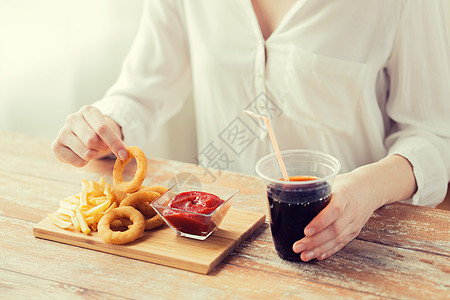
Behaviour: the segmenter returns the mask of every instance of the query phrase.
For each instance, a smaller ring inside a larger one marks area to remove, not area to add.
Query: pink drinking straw
[[[272,128],[270,120],[268,116],[264,116],[248,110],[244,110],[243,112],[253,117],[260,119],[264,121],[266,126],[277,158],[283,177],[284,181],[289,181],[289,177],[286,170],[277,142]]]

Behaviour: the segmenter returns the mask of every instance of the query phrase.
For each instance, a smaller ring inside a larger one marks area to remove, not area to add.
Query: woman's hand
[[[90,160],[104,156],[112,152],[118,157],[123,160],[127,158],[128,153],[125,145],[122,140],[122,135],[120,126],[109,118],[104,116],[98,109],[92,106],[83,106],[79,111],[68,116],[63,127],[52,144],[52,150],[57,158],[62,161],[73,165],[77,167],[81,167],[87,164]]]
[[[301,258],[304,262],[315,258],[322,260],[332,255],[341,249],[358,235],[361,229],[368,220],[377,207],[367,202],[367,198],[357,195],[358,186],[357,181],[352,183],[352,176],[348,174],[337,176],[333,188],[333,194],[329,204],[310,223],[305,229],[305,237],[293,244],[293,248],[294,252],[301,253]]]
[[[294,252],[299,253],[302,260],[307,261],[315,258],[321,260],[329,257],[341,249],[358,235],[375,210],[385,204],[408,199],[416,192],[416,184],[411,165],[404,157],[394,155],[375,163],[364,166],[349,173],[337,176],[333,188],[333,194],[329,204],[306,226],[304,238],[294,243],[293,248]]]

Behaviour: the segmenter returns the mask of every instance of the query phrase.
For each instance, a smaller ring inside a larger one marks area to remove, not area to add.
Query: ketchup
[[[177,230],[186,233],[196,235],[206,236],[215,226],[209,216],[199,215],[203,214],[207,215],[212,213],[215,209],[225,202],[217,196],[206,192],[196,191],[190,191],[188,192],[182,192],[171,199],[168,204],[168,207],[180,210],[166,209],[163,211],[163,215],[169,223],[170,222]]]

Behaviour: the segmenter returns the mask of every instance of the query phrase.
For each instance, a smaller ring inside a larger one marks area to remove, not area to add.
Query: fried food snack
[[[139,190],[139,191],[143,190],[147,190],[159,193],[161,195],[167,191],[168,189],[166,187],[154,185],[152,186],[141,186]]]
[[[105,182],[104,177],[100,177],[99,181],[90,181],[83,179],[81,182],[82,187],[80,193],[66,198],[60,201],[59,207],[57,211],[48,215],[51,221],[56,225],[62,228],[69,228],[72,224],[77,231],[78,231],[88,234],[92,231],[96,231],[98,222],[105,213],[114,208],[119,206],[117,202],[117,195],[112,191],[110,183]]]
[[[120,207],[127,206],[131,206],[135,208],[141,212],[145,219],[145,230],[150,230],[161,226],[164,222],[161,218],[150,205],[150,203],[157,199],[160,195],[159,193],[145,189],[141,189],[134,193],[130,194],[125,198],[124,198],[120,204]]]
[[[147,170],[147,161],[144,152],[139,148],[135,146],[126,147],[129,154],[127,160],[121,160],[117,158],[114,165],[113,174],[113,184],[115,189],[121,192],[128,193],[132,193],[138,190],[142,184],[146,176]],[[133,179],[128,182],[123,181],[123,171],[126,165],[131,161],[132,157],[136,158],[137,169]]]
[[[103,216],[98,224],[98,229],[99,233],[104,241],[111,244],[124,244],[129,243],[134,241],[141,236],[145,229],[145,221],[143,215],[139,211],[134,208],[130,206],[122,206],[111,210]],[[128,230],[124,231],[114,231],[109,227],[113,221],[122,219],[125,218],[129,219],[133,223],[128,226]]]
[[[113,187],[102,176],[98,182],[81,179],[82,188],[80,193],[61,200],[59,209],[54,213],[48,215],[49,219],[56,225],[65,229],[72,227],[81,232],[88,234],[97,230],[105,242],[113,244],[125,244],[138,239],[144,230],[150,230],[161,226],[164,222],[149,204],[168,189],[161,186],[141,186],[147,174],[147,160],[142,150],[135,146],[127,147],[129,154],[128,160],[123,161],[117,158],[114,165],[113,176]],[[135,176],[130,182],[123,182],[123,169],[131,160],[133,156],[136,160],[137,168]]]

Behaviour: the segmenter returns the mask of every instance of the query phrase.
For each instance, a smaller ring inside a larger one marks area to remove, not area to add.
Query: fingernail
[[[326,257],[326,253],[322,254],[319,258],[319,260],[324,260]]]
[[[315,229],[313,228],[306,228],[304,232],[306,236],[311,236],[315,233]]]
[[[314,255],[314,252],[310,251],[308,252],[306,252],[304,258],[305,256],[305,260],[307,261],[313,259]]]
[[[127,155],[127,151],[123,150],[119,150],[118,153],[118,155],[121,160],[125,160],[126,159],[128,154]]]
[[[300,243],[301,244],[298,244],[294,245],[293,250],[295,253],[299,253],[305,250],[306,246],[305,245]]]

